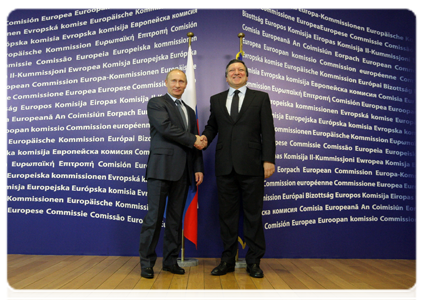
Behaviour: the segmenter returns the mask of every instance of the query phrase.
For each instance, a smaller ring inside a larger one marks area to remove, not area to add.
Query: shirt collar
[[[177,98],[172,96],[171,94],[167,93],[167,95],[169,95],[174,102],[179,98]],[[182,99],[178,99],[180,100]],[[181,102],[182,102],[183,101],[181,101]]]
[[[240,92],[241,93],[244,95],[245,95],[247,88],[247,87],[245,84],[244,86],[238,89]],[[235,90],[237,89],[232,88],[234,87],[230,87],[229,90],[229,95],[233,95]]]

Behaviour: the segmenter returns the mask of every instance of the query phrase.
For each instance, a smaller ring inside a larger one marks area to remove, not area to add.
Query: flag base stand
[[[188,258],[180,259],[180,257],[177,261],[178,265],[181,267],[190,267],[197,266],[198,264],[198,259],[192,258]]]
[[[247,263],[246,263],[245,259],[240,259],[238,260],[237,260],[235,264],[235,268],[245,268],[247,267]]]
[[[185,258],[185,240],[184,235],[182,230],[181,252],[181,258],[179,258],[178,257],[177,262],[180,267],[188,267],[197,266],[198,264],[198,259],[192,258]]]

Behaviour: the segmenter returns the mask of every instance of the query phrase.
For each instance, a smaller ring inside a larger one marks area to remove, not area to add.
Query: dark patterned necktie
[[[188,128],[187,120],[185,114],[182,109],[182,104],[180,100],[178,99],[174,102],[178,105],[176,105],[179,111],[184,122],[185,129],[187,130]]]

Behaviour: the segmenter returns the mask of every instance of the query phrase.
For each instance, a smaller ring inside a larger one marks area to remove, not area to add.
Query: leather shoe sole
[[[149,279],[154,278],[154,273],[153,268],[146,268],[141,270],[141,277],[147,278]]]

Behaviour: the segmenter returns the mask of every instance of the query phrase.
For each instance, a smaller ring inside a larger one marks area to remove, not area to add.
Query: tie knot
[[[239,90],[235,90],[234,93],[234,95],[237,95],[241,92]]]
[[[182,104],[181,101],[182,100],[176,99],[175,102],[177,105],[181,105]]]

